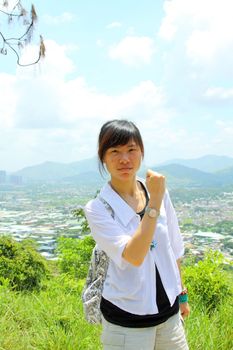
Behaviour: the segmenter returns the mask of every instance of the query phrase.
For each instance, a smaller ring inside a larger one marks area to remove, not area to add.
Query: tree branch
[[[24,34],[17,38],[17,37],[6,38],[0,30],[0,36],[3,41],[3,45],[1,49],[0,48],[0,53],[7,55],[8,51],[6,47],[13,51],[16,56],[18,65],[23,67],[33,65],[39,62],[40,59],[45,56],[45,47],[42,36],[40,36],[40,42],[38,58],[34,62],[26,64],[20,63],[20,59],[19,50],[30,42],[32,38],[32,33],[34,28],[34,24],[37,20],[37,16],[35,8],[33,4],[31,6],[30,19],[30,23],[27,19],[27,11],[23,7],[20,0],[18,0],[10,12],[5,11],[0,8],[0,12],[7,16],[9,22],[13,20],[13,18],[24,18],[24,22],[23,25],[27,25],[26,32],[25,30]],[[3,7],[8,8],[8,1],[3,2]],[[18,51],[12,46],[17,44],[18,48]],[[17,10],[15,9],[18,8],[19,13],[13,13]]]

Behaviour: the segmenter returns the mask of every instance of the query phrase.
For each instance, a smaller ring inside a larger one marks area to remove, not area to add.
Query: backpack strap
[[[102,322],[102,318],[100,308],[100,304],[102,296],[103,287],[107,272],[109,264],[109,258],[105,252],[99,249],[96,244],[93,249],[90,263],[85,285],[83,289],[82,296],[84,314],[87,321],[92,324],[97,324]],[[99,195],[98,196],[99,200],[103,203],[105,207],[110,213],[113,219],[115,218],[114,212],[111,206]]]
[[[105,207],[110,213],[113,219],[115,218],[115,214],[112,208],[106,200],[100,195],[98,195],[98,199],[103,203]]]

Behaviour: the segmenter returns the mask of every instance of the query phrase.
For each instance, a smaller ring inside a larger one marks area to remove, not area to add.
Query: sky
[[[233,156],[233,23],[232,19],[233,7],[233,0],[145,0],[141,1],[129,0],[108,1],[104,0],[66,1],[43,1],[35,0],[34,4],[38,15],[38,22],[34,32],[32,44],[22,51],[22,63],[32,62],[38,50],[39,34],[43,35],[46,48],[46,57],[38,65],[22,68],[17,66],[14,54],[0,55],[0,168],[11,172],[47,161],[68,163],[95,156],[97,149],[97,139],[100,128],[109,119],[122,118],[133,121],[140,129],[145,145],[145,162],[150,165],[176,158],[195,158],[210,154]],[[5,16],[0,13],[0,29],[6,36],[23,32],[19,23],[7,25]],[[23,5],[29,10],[31,2],[22,0]]]

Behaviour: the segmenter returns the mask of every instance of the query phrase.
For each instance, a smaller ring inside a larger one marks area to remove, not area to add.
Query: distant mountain
[[[176,187],[184,186],[193,187],[213,187],[220,186],[224,185],[224,181],[221,180],[221,177],[217,176],[217,175],[205,172],[192,168],[187,167],[179,164],[169,164],[169,165],[157,167],[153,167],[151,169],[159,172],[163,174],[167,177],[167,181],[171,186]]]
[[[220,187],[229,185],[233,185],[233,167],[217,173],[209,173],[205,172],[192,168],[177,164],[169,164],[169,165],[158,167],[151,167],[151,169],[161,173],[165,175],[167,179],[169,186],[174,188],[181,187]],[[90,171],[88,172],[84,172],[74,176],[67,178],[63,178],[62,181],[81,185],[96,186],[100,187],[108,178],[107,174],[103,177],[96,171]],[[145,167],[137,174],[142,177],[145,177],[146,168]]]
[[[38,165],[25,168],[15,173],[15,174],[23,176],[24,182],[43,182],[68,183],[91,186],[100,186],[107,179],[107,175],[103,179],[99,173],[97,158],[96,157],[66,164],[53,162],[46,162]],[[166,175],[169,186],[174,187],[216,187],[229,185],[233,185],[233,165],[220,171],[210,173],[190,166],[174,163],[169,163],[171,164],[152,166],[150,168]],[[195,163],[197,167],[204,167],[204,159],[209,169],[212,163],[211,169],[214,170],[213,162],[215,158],[215,163],[224,164],[230,164],[231,158],[227,157],[211,156],[206,156],[198,159],[182,160],[178,160],[190,164]],[[144,177],[147,166],[143,163],[139,176]]]
[[[207,155],[202,157],[193,159],[183,159],[179,158],[177,159],[169,160],[165,162],[157,164],[158,167],[163,166],[171,164],[179,164],[188,167],[197,169],[206,172],[215,172],[226,169],[226,168],[233,167],[233,158],[231,157],[223,156],[211,155]]]
[[[233,183],[233,165],[232,167],[216,172],[216,176],[220,179],[224,180],[224,181],[229,183]]]
[[[98,171],[87,171],[74,176],[68,177],[63,178],[62,181],[65,182],[77,184],[84,186],[86,185],[91,186],[101,186],[106,180],[108,178],[107,175],[104,177],[102,177]]]
[[[92,158],[79,161],[65,164],[65,163],[50,162],[46,162],[34,166],[26,167],[13,174],[24,176],[22,177],[27,180],[52,181],[60,180],[64,178],[75,176],[81,173],[90,171],[94,171],[98,172],[98,166],[96,157]]]

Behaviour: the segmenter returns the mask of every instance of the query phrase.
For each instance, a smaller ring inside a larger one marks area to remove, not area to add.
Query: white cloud
[[[127,118],[139,124],[148,125],[153,120],[156,126],[166,125],[173,114],[165,108],[166,98],[163,90],[151,81],[144,81],[122,93],[115,95],[100,92],[94,87],[89,86],[85,79],[81,77],[67,79],[68,74],[73,70],[73,63],[67,56],[67,48],[49,40],[46,45],[48,51],[46,57],[39,70],[36,65],[25,69],[18,68],[15,76],[0,74],[0,82],[5,94],[0,96],[0,120],[2,127],[0,138],[0,152],[1,166],[7,169],[17,169],[25,165],[35,164],[44,160],[64,161],[68,162],[91,156],[96,150],[96,139],[99,129],[103,122],[112,118]],[[29,60],[32,48],[28,48],[25,54]],[[13,162],[14,154],[17,154],[17,159]],[[9,147],[4,147],[10,142]],[[90,155],[90,150],[94,151]]]
[[[15,89],[15,77],[8,74],[1,73],[0,76],[0,91],[1,89],[0,98],[0,121],[1,129],[6,128],[6,129],[12,127],[15,111],[16,109],[17,97]]]
[[[215,117],[217,112],[215,107],[218,106],[229,108],[229,103],[232,103],[232,86],[231,82],[233,78],[232,62],[233,60],[233,23],[231,16],[233,9],[233,2],[228,0],[207,0],[203,1],[199,0],[172,0],[164,2],[164,16],[156,40],[157,56],[162,58],[161,73],[164,86],[166,85],[166,92],[169,97],[169,102],[177,111],[180,116],[185,118],[185,114],[200,120],[200,125],[203,122],[200,116],[202,113],[202,108],[208,108],[208,114],[212,116],[212,121]],[[193,117],[195,112],[198,117]]]
[[[216,134],[212,141],[212,145],[214,150],[216,150],[216,154],[225,154],[231,156],[232,156],[233,142],[233,123],[232,121],[228,121],[221,119],[217,119],[216,122],[217,133]]]
[[[215,87],[211,88],[208,88],[204,94],[204,97],[210,100],[214,99],[215,100],[225,101],[229,100],[233,101],[233,88],[231,89],[229,89],[221,87]]]
[[[194,30],[190,36],[186,43],[186,49],[187,55],[194,61],[192,62],[205,61],[210,61],[214,56],[218,50],[218,48],[216,44],[216,40],[213,34],[208,30]]]
[[[5,92],[0,97],[0,120],[2,127],[0,134],[0,153],[1,167],[15,170],[27,165],[34,164],[47,160],[69,162],[92,156],[95,152],[97,137],[100,127],[104,121],[114,118],[125,118],[135,121],[142,133],[146,148],[146,158],[151,165],[169,158],[180,156],[187,157],[201,155],[206,152],[213,153],[215,149],[221,150],[224,155],[224,144],[219,149],[216,145],[217,140],[222,140],[227,134],[227,150],[233,148],[232,141],[231,126],[222,127],[214,139],[195,131],[188,131],[186,122],[181,126],[176,124],[177,111],[168,107],[167,95],[163,88],[150,80],[142,81],[124,92],[113,95],[101,92],[97,88],[90,86],[86,80],[80,76],[70,78],[70,73],[74,73],[74,64],[68,56],[69,48],[65,46],[61,46],[51,40],[45,43],[47,50],[46,59],[42,62],[39,71],[37,66],[33,66],[26,69],[18,69],[15,76],[0,74],[1,91]],[[25,54],[30,60],[32,48],[28,48]],[[210,96],[217,93],[212,90],[206,90]]]
[[[69,12],[65,12],[60,15],[56,16],[52,16],[48,14],[45,14],[43,17],[43,19],[47,24],[52,25],[60,25],[60,24],[72,22],[75,18],[74,14],[73,14]]]
[[[33,128],[33,129],[61,127],[66,128],[78,127],[80,120],[101,118],[103,120],[120,116],[139,118],[143,115],[146,118],[152,115],[156,115],[156,111],[163,109],[165,101],[164,92],[151,81],[144,81],[133,87],[124,93],[113,96],[111,95],[98,92],[96,88],[88,86],[84,78],[78,77],[71,79],[67,79],[67,75],[74,70],[72,61],[67,56],[67,52],[66,47],[60,46],[52,41],[47,41],[46,44],[47,51],[45,59],[41,63],[40,69],[36,66],[24,68],[18,68],[16,77],[6,76],[5,83],[2,76],[2,82],[9,94],[8,101],[10,101],[13,95],[18,97],[15,103],[10,104],[9,112],[11,111],[13,126],[21,128]],[[31,52],[34,48],[26,48],[25,55],[28,61],[31,59]],[[7,99],[4,97],[1,108],[7,109],[9,103],[6,104]]]
[[[18,67],[17,74],[22,77],[27,77],[31,78],[32,76],[36,77],[45,77],[64,78],[67,74],[71,73],[76,69],[71,59],[67,56],[67,52],[73,51],[75,46],[68,45],[58,45],[55,41],[51,40],[45,40],[45,48],[46,46],[45,58],[42,58],[39,64],[35,66],[26,67],[22,68]],[[25,64],[34,61],[38,56],[38,47],[34,45],[29,45],[23,50],[21,58],[21,62]]]
[[[206,131],[188,130],[187,126],[176,126],[175,119],[166,124],[157,126],[152,119],[150,127],[144,129],[142,124],[143,135],[145,141],[146,155],[145,159],[147,165],[154,165],[164,161],[176,158],[194,158],[208,154],[217,154],[222,155],[227,153],[232,157],[232,150],[233,142],[229,137],[227,143],[228,149],[221,134],[221,138],[218,130],[212,137]],[[221,148],[216,142],[216,138],[221,139]]]
[[[127,36],[118,43],[113,45],[109,48],[109,57],[114,60],[118,60],[127,65],[134,66],[138,66],[150,63],[153,55],[155,51],[154,40],[148,37],[142,36]]]
[[[49,40],[45,42],[46,48],[46,56],[38,65],[22,68],[18,66],[16,76],[4,74],[0,74],[0,81],[4,94],[0,94],[0,117],[1,125],[8,127],[24,128],[28,129],[45,128],[56,128],[60,126],[64,126],[64,121],[59,107],[63,98],[63,93],[66,76],[74,70],[73,62],[67,56],[68,47],[60,46],[53,41]],[[38,49],[34,46],[28,46],[24,51],[22,57],[22,62],[31,62]]]
[[[159,31],[159,36],[166,40],[179,40],[179,37],[183,39],[185,46],[187,55],[193,63],[209,62],[224,52],[225,56],[226,51],[230,53],[233,48],[233,22],[232,20],[233,4],[232,0],[173,0],[171,1],[165,1],[164,5],[165,15]]]
[[[218,120],[216,122],[216,126],[217,126],[222,135],[222,136],[227,137],[232,137],[233,135],[233,123],[232,121]]]
[[[122,23],[117,21],[115,21],[111,23],[106,26],[107,29],[119,28],[122,27]]]
[[[72,125],[79,125],[80,120],[86,119],[89,126],[91,120],[95,120],[99,119],[101,121],[117,117],[135,118],[133,120],[140,120],[143,115],[144,121],[152,117],[157,120],[157,123],[160,124],[166,121],[167,116],[164,116],[161,120],[161,116],[158,112],[164,108],[164,94],[161,89],[157,87],[150,81],[145,81],[134,87],[122,94],[114,96],[101,93],[88,86],[83,78],[78,78],[65,83],[63,89],[63,97],[60,102],[60,107],[61,115],[64,116],[67,126]]]

